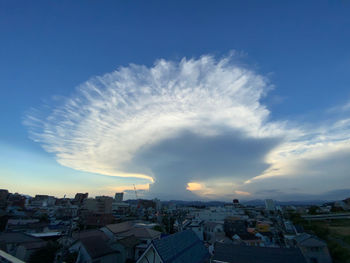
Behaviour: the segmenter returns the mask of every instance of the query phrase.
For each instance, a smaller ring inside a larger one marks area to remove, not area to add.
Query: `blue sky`
[[[245,179],[263,175],[275,163],[267,160],[270,152],[296,141],[304,145],[319,144],[318,138],[324,136],[327,143],[341,142],[341,150],[318,149],[325,154],[321,157],[300,157],[294,167],[303,167],[305,174],[319,161],[323,163],[334,159],[339,160],[347,156],[347,138],[340,134],[347,134],[347,127],[338,125],[349,117],[347,106],[350,100],[350,15],[350,3],[344,1],[335,3],[328,1],[242,1],[152,1],[148,2],[112,1],[38,1],[31,3],[24,1],[1,1],[0,6],[0,108],[1,112],[0,149],[0,174],[1,188],[32,194],[39,192],[63,195],[65,191],[70,195],[77,191],[88,191],[92,194],[110,194],[117,190],[127,190],[134,182],[142,190],[149,182],[144,178],[109,176],[113,172],[90,167],[82,163],[72,163],[58,156],[57,146],[39,136],[44,133],[43,127],[33,130],[38,136],[39,143],[29,138],[34,126],[24,124],[33,111],[45,120],[56,109],[62,109],[69,99],[74,100],[83,95],[77,88],[93,78],[126,67],[130,72],[124,76],[131,78],[144,71],[128,67],[129,63],[155,68],[159,59],[185,67],[180,61],[184,58],[194,59],[199,71],[205,66],[215,71],[218,67],[199,60],[204,56],[211,57],[217,63],[231,55],[229,64],[224,69],[235,68],[249,70],[249,78],[259,91],[261,87],[255,81],[258,76],[264,77],[263,94],[254,101],[268,109],[268,117],[262,119],[274,127],[276,133],[264,135],[273,141],[261,152],[262,157],[246,155],[246,164],[257,163],[257,170],[249,172]],[[299,182],[297,175],[275,176],[274,185],[266,179],[266,186],[261,184],[262,189],[244,184],[240,176],[234,175],[193,175],[193,171],[199,171],[199,165],[180,172],[188,174],[170,197],[201,198],[229,199],[235,194],[242,198],[264,197],[277,191],[279,196],[307,198],[326,197],[331,192],[349,193],[350,186],[344,171],[330,170],[323,176],[338,183],[330,184],[328,188],[316,186],[310,191],[302,186],[321,179],[306,175],[304,183],[294,183],[288,190],[285,186],[295,179]],[[184,148],[171,147],[173,140],[187,141],[192,135],[185,132],[194,132],[200,141],[205,134],[195,132],[196,128],[182,123],[171,128],[176,134],[168,135],[160,134],[161,141],[151,142],[145,134],[135,133],[136,138],[146,138],[138,145],[148,145],[148,149],[122,152],[111,162],[119,163],[118,172],[150,175],[156,181],[146,194],[162,196],[167,189],[160,178],[166,178],[166,183],[173,182],[162,174],[178,173],[172,161],[187,152]],[[242,138],[242,146],[246,143],[254,149],[261,144],[255,133],[251,138]],[[169,165],[164,159],[161,168],[157,162],[159,156],[164,156],[163,148],[171,152]],[[296,129],[302,134],[298,138],[282,139],[289,136],[286,131]],[[228,139],[228,145],[237,141],[221,130],[218,140]],[[231,127],[240,139],[243,132],[236,122]],[[45,122],[54,131],[59,123]],[[192,183],[192,193],[185,189],[186,183]],[[215,157],[205,156],[203,160],[211,159],[215,168]],[[127,152],[131,156],[128,160],[120,159]],[[97,102],[85,101],[81,106],[90,105]],[[136,117],[129,112],[122,112],[127,116]],[[83,158],[93,158],[90,162],[98,157],[90,155]],[[214,119],[211,127],[217,125],[218,120]],[[220,90],[218,94],[224,96],[229,95]],[[256,105],[248,104],[241,103],[247,108]],[[217,195],[225,188],[225,195]],[[236,170],[237,175],[246,170]],[[345,161],[336,166],[344,167]],[[115,145],[124,149],[126,145]],[[99,161],[104,158],[100,152]],[[227,169],[235,170],[228,164]],[[64,116],[56,116],[57,121]],[[154,156],[152,160],[144,156]],[[262,113],[259,109],[254,114]],[[315,137],[314,133],[322,134]],[[233,187],[229,182],[235,182]]]

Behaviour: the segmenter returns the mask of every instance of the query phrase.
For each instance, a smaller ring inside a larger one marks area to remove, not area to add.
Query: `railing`
[[[24,261],[20,260],[17,258],[1,250],[0,251],[0,262],[3,263],[25,263]]]

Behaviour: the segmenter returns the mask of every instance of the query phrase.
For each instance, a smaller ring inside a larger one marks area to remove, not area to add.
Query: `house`
[[[330,263],[332,262],[328,248],[326,242],[325,242],[317,237],[306,233],[296,236],[295,239],[297,245],[300,249],[307,260],[308,263]]]
[[[243,234],[247,233],[247,224],[245,220],[239,217],[229,217],[225,219],[224,224],[224,230],[227,236],[231,238],[236,234]]]
[[[89,230],[85,230],[77,232],[73,232],[71,236],[63,236],[57,240],[60,245],[64,246],[69,247],[74,243],[81,239],[87,238],[90,237],[99,237],[106,241],[108,241],[110,240],[108,236],[102,231],[98,229],[91,229]]]
[[[160,239],[152,241],[150,245],[137,261],[137,263],[179,263],[186,262],[197,263],[208,262],[210,255],[207,249],[195,233],[191,230],[185,230],[185,231],[176,233]]]
[[[213,263],[260,263],[264,262],[273,263],[306,263],[306,261],[302,254],[300,250],[296,248],[271,248],[252,246],[247,246],[230,244],[226,244],[217,242],[214,247],[214,255],[210,262]]]
[[[107,225],[101,229],[111,240],[118,241],[125,238],[133,236],[140,241],[135,248],[135,258],[139,258],[153,240],[159,239],[161,236],[161,232],[149,228],[147,224],[139,223],[137,222],[127,221],[120,223]]]
[[[204,239],[204,221],[192,220],[194,221],[192,221],[183,228],[186,229],[191,229],[198,237],[202,242]]]
[[[223,223],[215,222],[207,222],[205,223],[204,224],[204,238],[205,240],[210,242],[213,243],[218,240],[223,238],[225,235]]]
[[[235,244],[242,244],[250,246],[261,246],[262,244],[262,240],[260,236],[247,232],[245,233],[236,234],[233,236],[233,240]]]
[[[82,238],[77,241],[68,249],[72,252],[78,252],[78,257],[76,262],[79,263],[96,263],[94,262],[103,263],[123,263],[122,259],[118,250],[112,248],[106,240],[100,236],[91,236]]]
[[[113,244],[113,248],[115,248],[119,251],[120,251],[122,259],[122,262],[129,262],[127,261],[134,262],[139,256],[140,252],[138,246],[141,242],[139,239],[134,236],[128,236],[130,237],[126,237],[119,240]]]
[[[120,223],[107,225],[100,229],[108,236],[112,239],[116,240],[126,238],[124,237],[134,236],[138,239],[142,241],[140,242],[149,245],[153,239],[159,239],[161,235],[161,232],[152,229],[143,224],[130,221]]]
[[[47,242],[46,242],[39,238],[33,237],[29,235],[22,233],[0,233],[0,249],[20,259],[20,260],[27,261],[33,253],[42,248],[46,246]]]

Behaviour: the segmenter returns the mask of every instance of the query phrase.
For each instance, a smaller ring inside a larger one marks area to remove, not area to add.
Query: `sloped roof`
[[[42,248],[46,246],[47,244],[47,242],[45,241],[41,241],[37,242],[27,242],[22,244],[22,246],[24,246],[27,250],[31,250],[31,249],[33,250]]]
[[[263,262],[276,263],[306,263],[306,261],[302,254],[300,250],[295,248],[274,248],[251,246],[247,246],[230,244],[216,243],[215,246],[213,261],[214,260],[224,263],[259,263]]]
[[[130,236],[126,237],[122,239],[118,240],[119,243],[126,247],[132,248],[133,247],[137,245],[141,242],[139,239],[134,236]]]
[[[112,232],[115,234],[127,231],[131,229],[134,225],[134,222],[128,221],[120,223],[114,224],[112,224],[106,225],[106,229],[107,228]]]
[[[87,230],[79,232],[74,232],[72,235],[73,238],[76,239],[81,239],[91,237],[96,237],[96,236],[100,237],[105,241],[109,239],[107,235],[102,231],[97,229],[93,229],[91,230]]]
[[[42,241],[41,239],[34,237],[31,236],[23,233],[18,233],[14,232],[12,233],[0,233],[0,242],[9,243],[19,243],[34,242],[38,242]]]
[[[119,233],[118,236],[121,237],[135,236],[136,238],[147,239],[152,239],[157,237],[161,235],[161,232],[152,229],[146,228],[133,228],[129,230],[124,232]]]
[[[304,233],[300,235],[295,237],[296,242],[300,245],[302,246],[309,247],[322,247],[326,246],[326,243],[317,237],[306,233]]]
[[[203,244],[192,230],[184,230],[186,231],[176,233],[168,236],[159,240],[152,241],[154,246],[161,258],[164,263],[186,263],[184,262],[198,263],[205,262],[210,256],[208,251]]]
[[[120,252],[111,248],[104,239],[99,236],[95,236],[93,237],[88,237],[80,239],[80,241],[83,245],[92,259],[95,259],[103,256],[106,255],[114,253],[120,253]]]
[[[214,228],[218,225],[223,226],[223,223],[215,222],[214,222],[208,221],[210,222],[206,222],[204,223],[205,227]]]

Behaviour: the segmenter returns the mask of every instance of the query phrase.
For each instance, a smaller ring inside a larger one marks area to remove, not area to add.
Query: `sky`
[[[134,184],[140,197],[167,200],[219,200],[272,198],[278,200],[333,200],[350,197],[350,15],[350,1],[90,1],[64,1],[0,1],[0,188],[29,195],[42,194],[74,196],[75,192],[89,192],[90,196],[111,195],[123,190],[128,198],[135,199]]]

